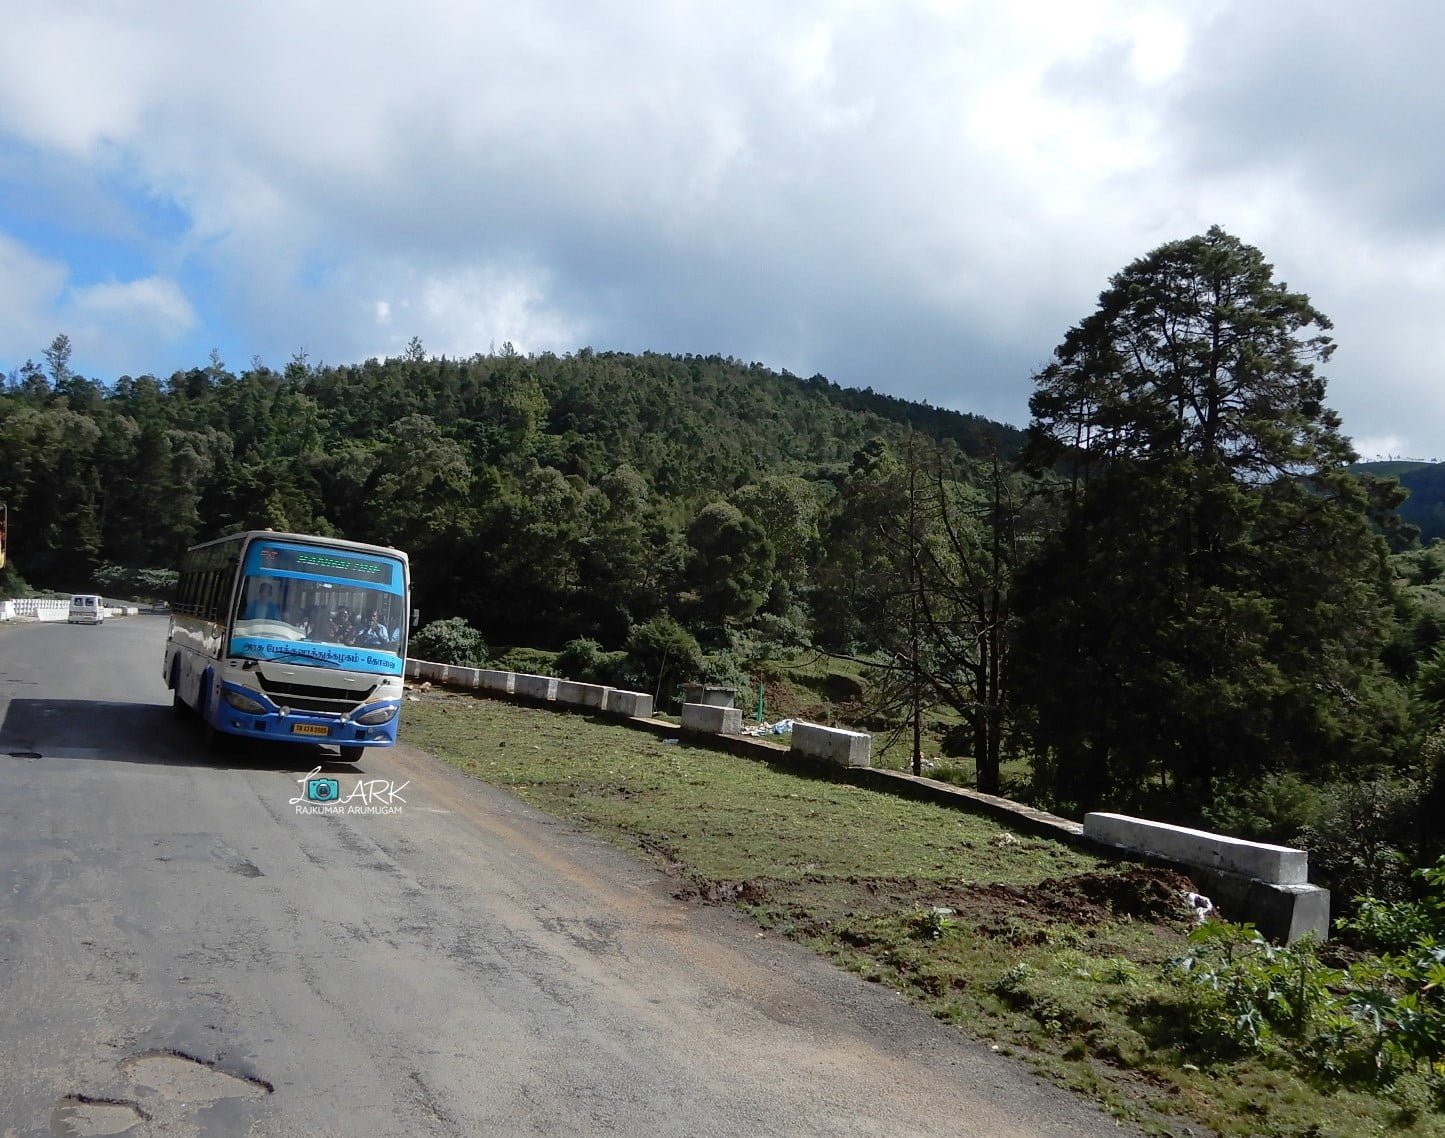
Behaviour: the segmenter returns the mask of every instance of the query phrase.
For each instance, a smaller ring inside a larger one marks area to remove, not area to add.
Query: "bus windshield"
[[[348,670],[400,675],[403,670],[407,619],[404,570],[400,559],[300,545],[296,543],[261,540],[249,545],[238,595],[230,655],[260,660],[285,660]]]

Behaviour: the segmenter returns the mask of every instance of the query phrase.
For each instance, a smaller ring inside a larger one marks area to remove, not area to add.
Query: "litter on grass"
[[[742,729],[742,734],[753,736],[780,735],[792,732],[794,725],[794,719],[783,719],[771,724],[766,723],[749,726]]]

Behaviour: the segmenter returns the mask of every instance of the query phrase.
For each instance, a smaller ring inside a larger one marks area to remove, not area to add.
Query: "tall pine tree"
[[[1215,227],[1205,235],[1163,245],[1113,277],[1095,312],[1069,331],[1051,363],[1035,377],[1029,452],[1036,467],[1058,471],[1067,505],[1063,527],[1020,583],[1017,675],[1030,708],[1039,780],[1061,807],[1150,805],[1178,817],[1192,817],[1223,786],[1285,768],[1323,776],[1386,757],[1403,722],[1403,702],[1375,667],[1389,604],[1384,545],[1369,525],[1371,494],[1343,469],[1355,457],[1315,369],[1331,354],[1330,323],[1304,296],[1277,282],[1260,251]]]

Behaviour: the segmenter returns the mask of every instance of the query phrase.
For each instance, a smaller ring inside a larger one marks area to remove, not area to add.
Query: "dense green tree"
[[[702,624],[715,632],[731,622],[746,621],[758,611],[769,595],[775,560],[772,546],[762,526],[729,502],[712,502],[699,512],[687,529],[688,556],[686,578],[694,599],[693,614]]]
[[[819,485],[796,474],[768,474],[739,488],[728,499],[763,528],[774,551],[775,561],[772,591],[765,605],[767,610],[783,617],[790,616],[794,607],[807,595],[811,567],[818,551],[820,518],[822,514]]]
[[[362,516],[349,520],[353,531],[367,539],[411,550],[425,549],[449,530],[470,528],[468,509],[471,471],[464,449],[455,441],[444,436],[438,425],[427,416],[413,415],[403,418],[388,429],[374,455],[374,464],[363,488]]]
[[[1179,817],[1201,809],[1221,784],[1284,768],[1323,773],[1387,759],[1403,725],[1403,703],[1377,666],[1390,603],[1383,542],[1371,531],[1370,515],[1389,488],[1366,489],[1343,469],[1354,457],[1315,368],[1330,355],[1329,322],[1304,296],[1277,282],[1260,252],[1215,227],[1205,235],[1166,244],[1113,277],[1095,312],[1070,331],[1036,381],[1028,452],[1035,465],[1060,471],[1065,524],[1021,580],[1017,692],[1030,703],[1039,779],[1058,804],[1076,807],[1154,802]]]

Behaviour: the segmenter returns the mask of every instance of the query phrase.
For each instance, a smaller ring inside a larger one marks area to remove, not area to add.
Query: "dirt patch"
[[[703,904],[730,904],[734,903],[759,904],[768,899],[768,890],[757,882],[704,881],[695,883],[674,893],[675,899]]]
[[[831,672],[825,676],[821,686],[821,693],[829,702],[853,704],[862,702],[865,694],[865,685],[859,678],[841,673]]]
[[[1194,888],[1187,877],[1173,870],[1150,867],[1114,872],[1089,873],[1066,878],[1045,880],[1035,885],[1021,886],[1000,884],[958,887],[941,894],[935,902],[980,922],[986,929],[991,922],[1002,921],[1012,928],[1020,921],[1044,925],[1067,923],[1088,928],[1123,918],[1166,924],[1185,923],[1193,913],[1183,895]]]

